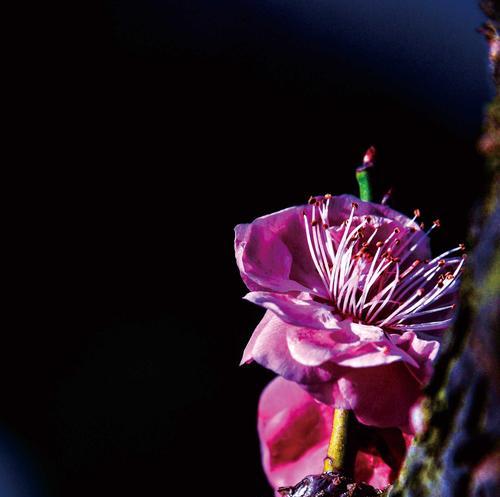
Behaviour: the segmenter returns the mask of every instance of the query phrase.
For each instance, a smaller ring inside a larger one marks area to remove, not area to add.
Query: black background
[[[98,11],[80,10],[64,17],[65,36],[55,37],[57,57],[37,75],[47,114],[59,121],[56,128],[36,130],[50,161],[61,167],[25,179],[38,192],[37,201],[27,206],[32,223],[19,229],[27,236],[21,255],[26,267],[10,290],[21,297],[22,305],[2,340],[0,371],[3,378],[1,422],[20,455],[33,495],[70,496],[194,495],[200,489],[217,488],[216,496],[263,497],[272,495],[261,470],[255,425],[258,396],[272,374],[255,365],[237,368],[242,350],[263,312],[240,299],[246,293],[233,260],[233,225],[306,200],[310,194],[356,192],[353,170],[370,144],[378,147],[374,184],[378,197],[394,186],[392,205],[406,214],[419,206],[427,222],[439,216],[444,227],[434,238],[436,251],[464,240],[470,209],[482,187],[481,158],[475,153],[483,106],[489,95],[485,42],[474,31],[482,19],[473,2],[431,1],[329,2],[128,0],[103,4]]]

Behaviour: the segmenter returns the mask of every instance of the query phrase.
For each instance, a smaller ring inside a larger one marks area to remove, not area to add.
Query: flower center
[[[441,254],[432,260],[417,259],[418,249],[433,229],[440,226],[439,220],[434,221],[430,229],[425,232],[415,227],[415,220],[421,215],[416,209],[414,218],[403,226],[395,221],[367,215],[354,216],[359,204],[353,203],[349,217],[338,226],[330,227],[328,215],[330,203],[334,198],[326,194],[323,198],[311,198],[312,213],[310,219],[304,211],[305,231],[310,255],[336,314],[351,318],[357,322],[373,325],[401,332],[408,331],[427,333],[446,329],[451,322],[451,311],[455,306],[453,300],[454,288],[458,283],[466,255],[445,258],[464,249],[463,244]]]

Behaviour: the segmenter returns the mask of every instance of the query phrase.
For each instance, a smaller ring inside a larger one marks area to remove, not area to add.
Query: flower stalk
[[[349,419],[352,415],[350,410],[338,408],[334,410],[332,430],[331,436],[327,452],[327,456],[324,462],[324,472],[343,471],[347,471],[347,446],[349,426]]]
[[[367,151],[364,156],[362,165],[356,169],[356,177],[359,187],[359,191],[360,193],[359,198],[364,201],[371,201],[372,197],[371,188],[369,180],[369,168],[373,167],[374,163],[375,149],[372,145]]]

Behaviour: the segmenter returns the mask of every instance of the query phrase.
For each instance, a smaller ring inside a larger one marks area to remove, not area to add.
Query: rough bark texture
[[[500,224],[498,177],[500,166],[500,72],[498,34],[500,15],[500,2],[488,0],[480,3],[490,20],[481,30],[489,42],[492,73],[497,87],[497,95],[487,111],[484,134],[479,145],[486,158],[489,189],[473,223],[470,243],[474,248],[465,276],[458,319],[441,351],[432,381],[428,388],[425,415],[428,427],[417,439],[410,451],[399,479],[389,493],[390,497],[500,497],[500,335],[498,329],[500,258],[498,247]]]

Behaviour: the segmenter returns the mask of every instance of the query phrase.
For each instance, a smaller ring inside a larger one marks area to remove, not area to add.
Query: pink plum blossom
[[[317,399],[330,406],[352,409],[361,423],[382,427],[408,427],[410,409],[421,394],[422,387],[429,380],[441,337],[453,318],[459,278],[464,261],[461,245],[435,257],[431,256],[428,234],[440,224],[436,220],[426,232],[416,222],[419,212],[411,219],[384,205],[361,201],[350,195],[313,197],[307,205],[289,208],[236,227],[235,248],[237,263],[243,280],[251,292],[244,298],[268,310],[244,350],[242,364],[254,361],[299,384]]]
[[[278,377],[270,383],[261,396],[258,414],[258,426],[264,470],[273,488],[294,485],[307,475],[320,473],[322,468],[329,441],[332,422],[333,408],[319,402],[296,384]],[[354,481],[367,483],[377,488],[384,488],[396,479],[407,449],[413,437],[396,428],[382,428],[364,427],[362,431],[356,431],[357,436],[349,440],[350,448],[354,453]]]

